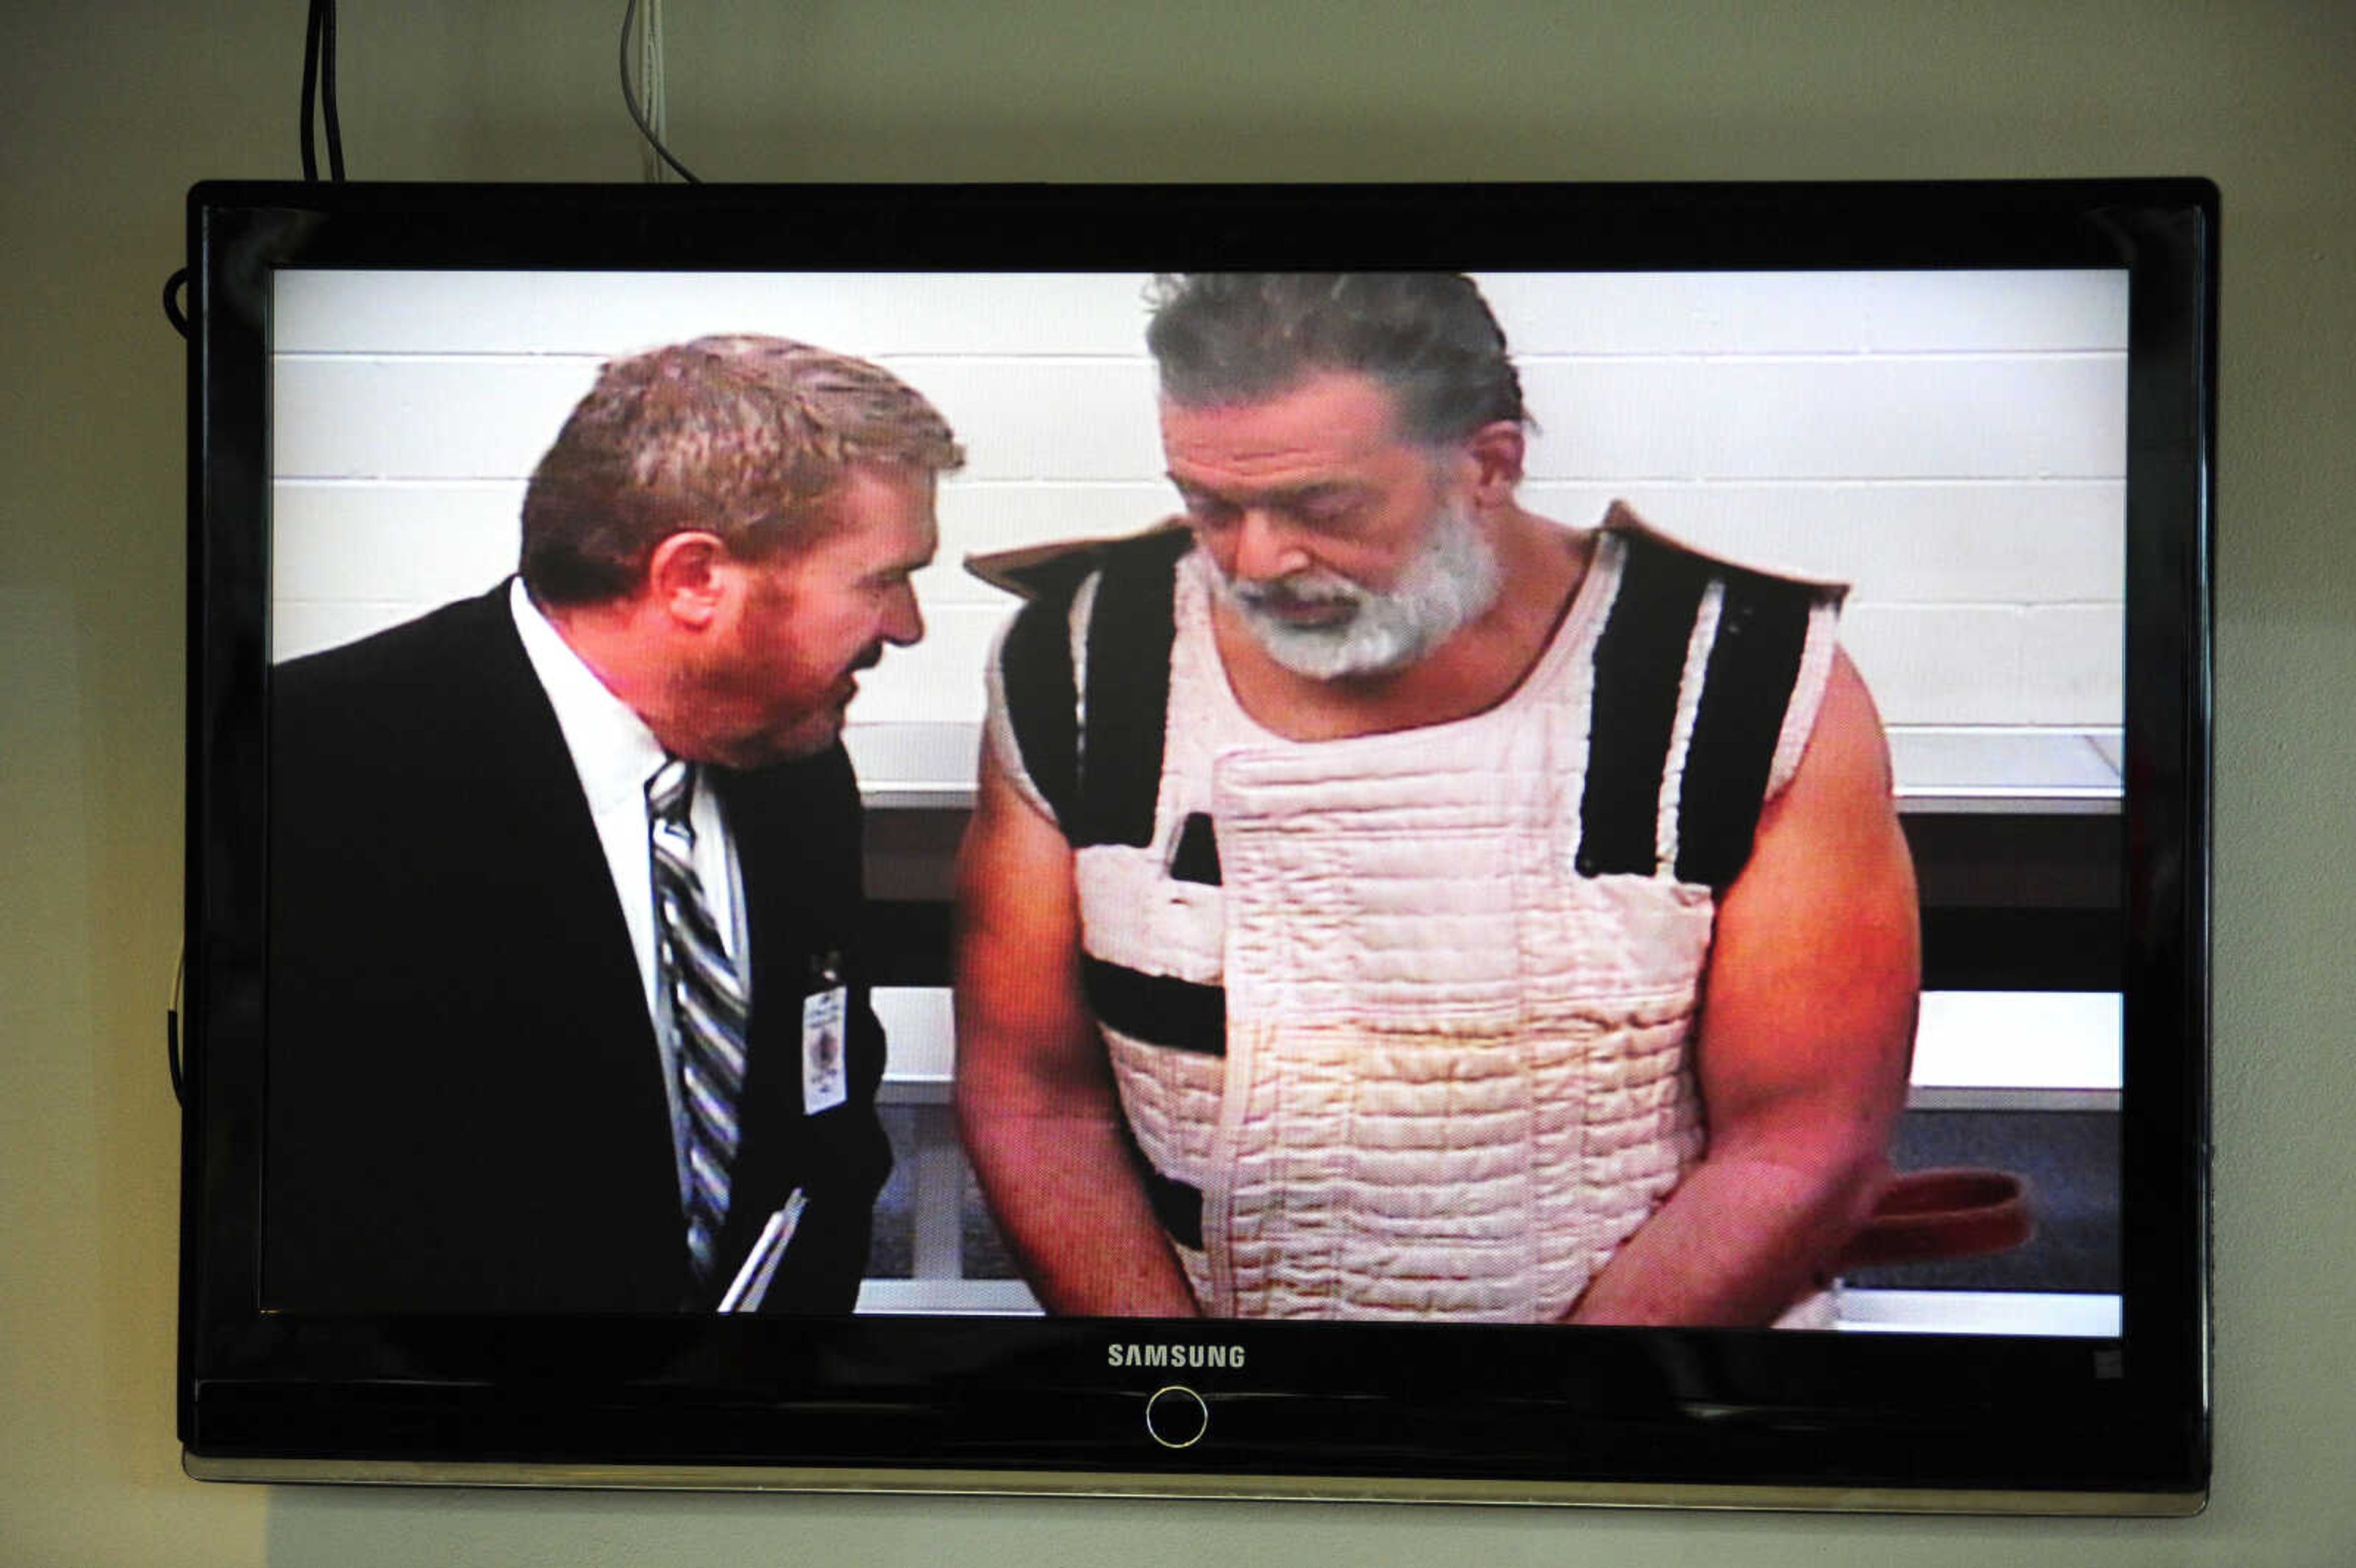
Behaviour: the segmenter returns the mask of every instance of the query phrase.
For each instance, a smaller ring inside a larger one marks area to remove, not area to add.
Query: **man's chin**
[[[1393,674],[1413,662],[1420,651],[1400,647],[1396,637],[1386,637],[1358,623],[1357,615],[1334,627],[1307,627],[1272,616],[1247,613],[1246,623],[1263,652],[1286,669],[1308,678],[1328,681],[1378,678]]]
[[[842,706],[832,706],[800,719],[788,728],[744,738],[729,747],[722,761],[730,767],[744,771],[804,760],[827,751],[840,740],[846,718]]]

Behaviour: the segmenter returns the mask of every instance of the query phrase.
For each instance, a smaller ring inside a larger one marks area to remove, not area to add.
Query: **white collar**
[[[556,715],[594,816],[627,806],[643,814],[645,784],[665,760],[666,752],[644,721],[606,687],[530,600],[519,577],[510,581],[509,607],[522,645]]]

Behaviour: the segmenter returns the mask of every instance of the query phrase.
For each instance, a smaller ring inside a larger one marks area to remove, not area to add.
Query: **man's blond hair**
[[[830,509],[822,504],[855,464],[905,464],[937,474],[961,467],[964,456],[945,420],[925,398],[878,365],[792,340],[751,335],[719,335],[610,361],[573,412],[530,479],[523,506],[521,571],[528,590],[543,605],[605,603],[636,591],[660,540],[682,530],[710,531],[738,559],[761,561],[809,546],[825,534]]]

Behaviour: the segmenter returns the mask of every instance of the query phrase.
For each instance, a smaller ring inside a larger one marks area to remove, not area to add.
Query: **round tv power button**
[[[1195,1391],[1182,1385],[1168,1385],[1155,1392],[1148,1400],[1145,1409],[1145,1428],[1155,1442],[1169,1449],[1184,1449],[1200,1441],[1208,1430],[1209,1414],[1205,1402]]]

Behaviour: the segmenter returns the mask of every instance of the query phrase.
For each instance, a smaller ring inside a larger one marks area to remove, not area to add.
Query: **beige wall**
[[[293,175],[301,5],[103,4],[15,10],[0,73],[5,444],[13,470],[0,540],[0,1563],[97,1564],[930,1563],[1354,1563],[1876,1564],[2331,1564],[2356,1559],[2349,1434],[2356,1429],[2356,1223],[2347,1134],[2356,1116],[2345,891],[2356,875],[2346,711],[2356,706],[2356,577],[2340,525],[2356,444],[2356,22],[2338,5],[1761,3],[1397,5],[1215,0],[1148,11],[1091,0],[949,5],[675,3],[669,18],[674,144],[706,177],[1734,177],[2209,174],[2226,192],[2217,946],[2218,1470],[2215,1505],[2190,1523],[2051,1523],[985,1500],[391,1493],[201,1487],[178,1476],[170,1411],[177,1146],[159,1031],[178,926],[183,572],[181,351],[154,301],[180,251],[180,193],[198,176]],[[341,90],[353,172],[372,177],[632,179],[637,165],[611,80],[617,5],[412,0],[348,7]]]

